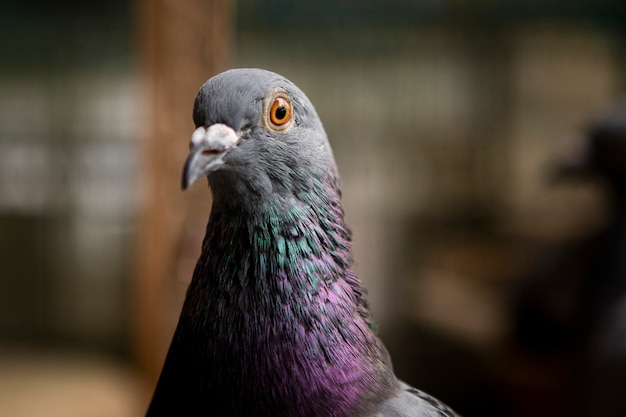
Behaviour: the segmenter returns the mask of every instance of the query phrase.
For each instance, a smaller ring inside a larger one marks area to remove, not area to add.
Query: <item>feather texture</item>
[[[174,416],[259,417],[453,416],[452,412],[425,394],[401,384],[394,376],[387,351],[374,333],[364,291],[352,269],[351,236],[345,224],[337,172],[326,135],[311,103],[295,85],[275,74],[260,70],[233,70],[214,77],[203,86],[196,100],[194,119],[199,130],[186,170],[207,174],[214,199],[203,247],[154,396],[147,416]],[[277,90],[289,98],[295,120],[291,129],[276,132],[262,123],[267,106],[263,103]],[[210,129],[216,123],[227,128]],[[222,131],[217,139],[210,136]]]

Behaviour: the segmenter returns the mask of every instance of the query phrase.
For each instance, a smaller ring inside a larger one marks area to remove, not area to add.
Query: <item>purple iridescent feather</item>
[[[208,176],[214,199],[205,239],[166,361],[147,416],[281,417],[454,416],[449,409],[428,396],[401,383],[394,376],[386,349],[375,335],[360,281],[351,270],[351,238],[344,221],[336,167],[325,133],[313,106],[297,87],[279,75],[264,70],[245,69],[227,71],[206,82],[195,101],[194,119],[198,132],[184,173],[194,176],[203,157],[211,167],[200,172]],[[294,121],[292,129],[274,132],[263,124],[264,101],[278,90],[292,99]],[[216,123],[221,136],[206,142],[220,145],[203,153],[199,143]],[[185,176],[183,186],[190,184]]]

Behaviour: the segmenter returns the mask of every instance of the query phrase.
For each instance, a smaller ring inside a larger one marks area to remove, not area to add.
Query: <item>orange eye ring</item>
[[[282,92],[278,92],[269,97],[268,103],[272,103],[267,110],[265,116],[266,126],[272,130],[281,131],[287,130],[291,126],[293,119],[293,110],[290,98]]]
[[[270,109],[270,120],[273,124],[277,126],[281,126],[287,123],[291,118],[291,105],[288,100],[282,97],[277,97],[274,101]]]

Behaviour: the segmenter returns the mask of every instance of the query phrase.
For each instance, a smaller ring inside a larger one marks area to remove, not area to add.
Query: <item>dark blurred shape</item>
[[[617,204],[614,211],[621,214],[621,205],[626,195],[626,103],[619,106],[615,111],[611,113],[607,119],[593,126],[590,131],[589,136],[590,140],[588,152],[589,157],[587,162],[589,170],[605,179]]]
[[[596,177],[604,180],[610,189],[610,195],[620,200],[626,196],[626,102],[621,102],[600,121],[591,125],[586,132],[586,140],[582,151],[574,154],[569,159],[565,159],[556,164],[553,171],[553,179],[557,181],[578,180],[585,180]]]
[[[571,398],[580,403],[582,416],[626,416],[626,397],[623,392],[626,381],[626,106],[621,103],[604,118],[592,125],[588,131],[584,154],[559,166],[557,178],[562,181],[568,179],[598,179],[604,182],[608,208],[606,226],[565,247],[558,253],[553,253],[549,262],[542,264],[542,268],[521,298],[517,334],[522,343],[536,352],[565,355],[566,361],[562,369],[561,381],[571,381]]]

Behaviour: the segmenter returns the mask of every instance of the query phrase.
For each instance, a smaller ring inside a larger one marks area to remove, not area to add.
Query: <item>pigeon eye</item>
[[[286,96],[280,93],[270,99],[271,106],[270,106],[265,118],[267,127],[273,130],[283,131],[290,127],[290,121],[292,121],[292,107],[290,99]]]
[[[270,119],[273,124],[277,126],[281,126],[285,124],[290,120],[291,116],[291,105],[285,98],[279,97],[274,100],[274,101],[271,107],[270,112]]]

